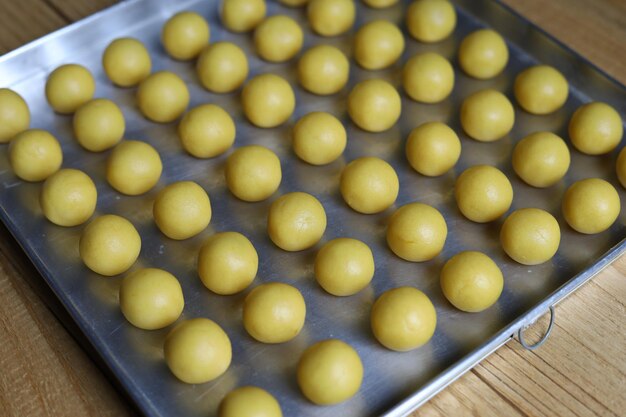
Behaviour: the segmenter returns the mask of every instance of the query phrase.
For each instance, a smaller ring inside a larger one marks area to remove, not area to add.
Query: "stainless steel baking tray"
[[[212,383],[191,386],[178,382],[168,371],[162,359],[162,343],[167,330],[144,332],[126,323],[116,303],[120,278],[104,278],[88,271],[79,260],[77,245],[82,227],[60,228],[44,220],[38,205],[39,184],[24,183],[11,174],[5,146],[0,152],[0,212],[3,220],[86,337],[140,409],[149,416],[214,416],[218,402],[231,388],[252,383],[270,390],[279,400],[286,416],[324,416],[403,415],[421,404],[512,337],[514,333],[581,285],[626,250],[625,210],[610,230],[594,236],[579,235],[566,226],[560,213],[560,201],[565,188],[576,179],[599,176],[611,180],[626,203],[614,173],[615,155],[594,158],[572,151],[572,167],[564,180],[546,191],[521,184],[510,169],[510,153],[516,141],[532,131],[551,130],[565,138],[569,116],[580,103],[593,99],[607,101],[625,115],[624,88],[585,61],[497,2],[469,0],[457,1],[459,24],[452,37],[435,45],[423,45],[408,38],[404,59],[419,51],[434,50],[455,61],[456,46],[466,33],[487,24],[507,37],[512,57],[505,73],[489,81],[471,80],[458,71],[453,96],[438,105],[422,105],[403,97],[403,116],[397,125],[386,133],[370,134],[355,128],[346,117],[344,103],[348,89],[333,97],[316,97],[297,87],[293,62],[283,65],[264,63],[253,52],[249,35],[236,35],[222,29],[217,17],[218,1],[133,0],[122,3],[0,57],[0,87],[12,87],[26,98],[32,111],[32,127],[48,129],[62,142],[66,167],[82,168],[94,178],[99,192],[97,214],[116,213],[131,219],[143,237],[143,249],[137,266],[154,266],[168,269],[180,279],[187,303],[182,318],[207,316],[222,324],[233,341],[234,361],[227,373]],[[176,137],[175,124],[153,124],[139,115],[134,103],[134,89],[113,88],[100,67],[102,50],[113,38],[132,35],[146,43],[153,57],[154,70],[168,69],[180,74],[190,87],[192,107],[205,102],[219,103],[235,117],[238,131],[236,146],[254,142],[272,148],[282,159],[285,179],[275,196],[299,189],[318,196],[328,212],[328,228],[322,241],[342,236],[360,238],[373,248],[377,269],[372,285],[353,297],[335,298],[321,291],[312,277],[312,262],[317,248],[297,253],[285,253],[271,244],[265,233],[265,216],[271,200],[253,204],[236,200],[226,189],[222,173],[224,157],[201,161],[184,154]],[[175,180],[192,179],[208,189],[215,213],[209,229],[197,237],[182,242],[165,239],[154,226],[150,209],[156,190],[142,197],[125,197],[113,191],[104,180],[105,153],[83,152],[72,137],[70,117],[54,114],[44,100],[45,75],[63,62],[85,64],[97,78],[96,96],[111,98],[120,104],[127,120],[126,137],[151,142],[161,153],[165,168],[157,189]],[[289,124],[275,129],[258,129],[243,120],[237,94],[213,95],[199,87],[192,63],[169,60],[159,43],[159,31],[166,18],[180,9],[197,10],[210,21],[213,40],[226,39],[236,42],[249,53],[252,74],[271,70],[285,76],[296,89],[298,107]],[[237,230],[250,237],[260,254],[260,269],[254,285],[271,280],[288,282],[300,288],[309,307],[305,328],[295,340],[281,345],[266,345],[253,341],[242,328],[240,314],[244,294],[226,297],[214,295],[203,287],[195,273],[196,250],[210,233],[227,230]],[[504,255],[498,243],[499,222],[483,225],[467,221],[457,211],[452,194],[455,177],[466,168],[477,163],[497,165],[510,176],[516,194],[512,209],[531,206],[547,209],[558,217],[563,232],[561,248],[552,261],[531,268],[514,263]],[[494,143],[478,143],[462,134],[457,117],[460,100],[475,90],[493,86],[511,96],[512,79],[519,70],[538,61],[558,67],[570,81],[571,95],[565,107],[551,116],[533,116],[516,109],[516,125],[510,135]],[[359,393],[349,401],[333,407],[316,407],[304,399],[295,384],[295,365],[303,349],[315,341],[330,337],[342,338],[356,347],[365,365],[365,380]],[[401,285],[414,285],[427,293],[436,306],[439,322],[432,342],[417,350],[403,354],[385,350],[371,337],[368,319],[371,304],[384,290]],[[465,248],[484,251],[496,260],[505,275],[504,293],[496,305],[481,314],[468,314],[456,310],[442,297],[437,273],[445,260]],[[392,255],[384,243],[385,222],[393,209],[413,200],[435,205],[446,217],[450,232],[443,254],[428,263],[408,263]],[[402,189],[394,207],[380,215],[362,215],[349,210],[338,195],[337,178],[346,162],[363,155],[375,155],[390,161],[399,174]],[[340,117],[348,127],[349,143],[343,158],[325,167],[312,167],[296,159],[290,150],[289,127],[299,116],[314,110],[326,110]],[[462,137],[463,155],[454,170],[439,178],[425,178],[412,171],[403,157],[403,141],[412,128],[432,119],[448,122]],[[402,25],[404,3],[379,12],[359,5],[357,25],[375,18],[385,18]],[[369,72],[352,65],[350,85],[365,78],[383,77],[398,85],[401,62],[386,71]],[[325,40],[306,30],[306,47],[319,43],[333,43],[350,55],[349,35]],[[269,3],[269,14],[286,13],[304,22],[303,11]]]

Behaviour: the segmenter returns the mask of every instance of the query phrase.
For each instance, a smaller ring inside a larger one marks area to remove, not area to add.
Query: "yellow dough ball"
[[[59,67],[52,72],[48,77],[45,87],[45,92],[47,100],[50,105],[55,112],[63,114],[70,114],[76,111],[76,109],[93,98],[95,91],[95,81],[92,75],[88,69],[80,65],[74,64],[67,64]]]
[[[616,173],[619,181],[624,188],[626,188],[626,147],[620,151],[616,163]]]
[[[0,88],[0,143],[7,143],[17,134],[29,128],[30,122],[30,112],[27,104],[21,96],[12,90],[4,88]]]
[[[307,14],[309,23],[313,31],[319,35],[324,36],[336,36],[344,33],[351,29],[354,23],[356,14],[355,0],[312,0],[308,3]]]
[[[365,69],[372,70],[384,69],[392,65],[399,59],[403,52],[405,46],[403,34],[396,25],[386,20],[375,20],[360,27],[354,38],[354,57],[358,64]]]
[[[88,175],[81,171],[74,169],[61,169],[46,179],[41,190],[40,202],[43,213],[46,218],[53,223],[60,226],[75,226],[83,223],[89,219],[95,210],[97,201],[97,191],[94,183]]]
[[[402,259],[413,262],[423,262],[434,258],[442,251],[447,237],[447,225],[444,218],[438,210],[431,206],[420,203],[410,203],[398,209],[390,218],[386,234],[386,240],[391,250]]]
[[[461,151],[461,143],[457,135],[450,127],[443,123],[439,122],[427,122],[412,130],[407,140],[405,149],[407,159],[412,167],[420,174],[428,176],[439,176],[444,174],[454,167],[460,157]]]
[[[229,337],[219,325],[213,321],[205,318],[195,318],[183,322],[178,325],[167,335],[164,345],[164,354],[166,363],[173,374],[183,382],[191,384],[198,384],[211,381],[222,375],[229,368],[232,358],[232,349]]]
[[[512,156],[512,166],[516,173],[523,181],[532,186],[542,188],[553,185],[562,179],[569,169],[570,161],[570,152],[565,142],[558,136],[550,132],[536,132],[522,139],[515,147]]]
[[[338,296],[347,296],[355,294],[367,286],[371,281],[374,275],[375,267],[372,251],[366,244],[356,239],[346,238],[337,238],[326,243],[317,254],[314,267],[316,280],[321,287],[331,294]]]
[[[169,19],[163,27],[161,34],[161,41],[167,53],[176,60],[189,60],[197,57],[210,40],[210,29],[206,20],[200,15],[194,12],[185,11],[176,14]]]
[[[202,247],[199,253],[197,267],[199,276],[203,284],[210,290],[221,295],[230,295],[242,291],[250,285],[256,276],[258,268],[258,255],[252,243],[242,234],[235,232],[223,232],[211,236]]]
[[[581,233],[588,234],[593,234],[602,232],[608,229],[615,221],[619,215],[621,208],[619,195],[614,187],[608,182],[602,179],[596,178],[590,178],[575,182],[567,190],[563,198],[562,205],[562,211],[566,221],[573,229]]]
[[[267,225],[269,237],[277,246],[286,251],[300,251],[314,246],[322,237],[326,228],[327,220],[324,208],[320,202],[312,195],[301,192],[291,192],[280,197],[272,203],[268,216]]]
[[[425,103],[437,103],[448,97],[452,91],[454,84],[454,71],[449,61],[441,55],[431,52],[420,54],[414,56],[406,62],[403,72],[403,85],[406,93],[414,100]]]
[[[75,137],[81,146],[86,149],[93,152],[99,152],[110,148],[116,145],[123,137],[125,130],[125,119],[119,107],[113,102],[107,99],[94,99],[84,104],[77,109],[73,118],[73,129]]]
[[[198,58],[196,68],[199,79],[202,85],[209,91],[216,93],[228,93],[234,91],[242,85],[248,76],[249,67],[246,55],[240,47],[230,42],[217,42],[205,48]]]
[[[509,55],[508,48],[503,38],[496,31],[489,29],[480,29],[466,36],[460,44],[458,55],[459,65],[467,75],[479,79],[487,79],[495,77],[502,72],[508,63]]]
[[[349,76],[350,67],[348,59],[338,48],[328,45],[318,45],[311,48],[304,53],[298,62],[298,79],[303,88],[312,93],[320,95],[328,95],[337,93],[347,84]]]
[[[342,123],[335,117],[328,113],[322,112],[312,112],[302,117],[296,124],[293,129],[293,147],[294,151],[299,158],[308,163],[314,165],[322,165],[330,163],[340,157],[346,147],[347,139],[346,131]]]
[[[138,106],[142,114],[149,119],[155,122],[166,123],[174,120],[183,114],[189,103],[190,97],[189,92],[185,83],[180,77],[173,73],[168,71],[161,71],[151,75],[140,84],[137,91],[137,100]]]
[[[537,65],[526,69],[516,76],[514,87],[514,93],[517,101],[523,109],[532,114],[543,115],[551,113],[561,108],[567,100],[569,90],[568,83],[564,76],[557,70],[553,67],[546,65]]]
[[[467,218],[475,222],[482,223],[493,221],[497,219],[501,216],[510,208],[513,198],[513,189],[510,182],[504,173],[492,166],[486,165],[476,165],[465,170],[457,179],[455,186],[455,196],[458,207],[462,214]]]
[[[235,32],[247,32],[252,30],[265,18],[266,12],[266,4],[265,0],[225,0],[221,2],[220,16],[222,24],[229,30]]]
[[[253,386],[243,386],[232,391],[226,395],[219,405],[218,417],[282,417],[282,412],[278,401],[268,392],[260,388]]]
[[[353,122],[359,127],[364,130],[372,132],[381,132],[389,129],[396,123],[400,116],[401,112],[401,99],[396,89],[389,82],[379,79],[370,79],[359,83],[351,91],[348,98],[348,112]]]
[[[144,142],[128,140],[120,143],[113,149],[107,160],[106,167],[106,177],[108,182],[113,188],[122,193],[128,195],[139,195],[148,191],[154,187],[159,180],[162,172],[162,161],[157,151],[150,145]]]
[[[294,111],[296,102],[294,93],[290,84],[283,78],[275,74],[265,73],[254,77],[245,85],[242,94],[242,105],[244,113],[250,122],[259,127],[266,128],[276,127],[287,121]]]
[[[412,37],[419,41],[428,43],[441,41],[449,36],[455,30],[457,18],[454,6],[448,0],[416,0],[408,8],[406,12],[406,22],[408,30]]]
[[[498,91],[491,89],[481,90],[469,96],[463,101],[460,112],[460,119],[462,127],[467,134],[474,139],[483,142],[489,142],[497,140],[507,135],[513,127],[515,119],[514,109],[508,98],[503,94]]]
[[[178,135],[182,145],[185,150],[192,155],[198,158],[212,158],[225,152],[234,144],[236,133],[236,127],[230,115],[219,106],[212,104],[204,104],[192,109],[184,115],[178,127]]]
[[[262,201],[270,197],[279,188],[282,178],[282,174],[280,161],[274,152],[264,147],[256,145],[249,145],[237,149],[229,156],[226,162],[225,173],[225,177],[228,188],[239,199],[250,202]]]
[[[386,8],[398,3],[399,0],[363,0],[364,3],[368,6],[372,8],[379,9]]]
[[[207,227],[211,219],[211,206],[209,197],[204,189],[196,183],[191,181],[181,181],[169,185],[161,190],[154,201],[153,210],[154,221],[163,234],[172,239],[179,240],[187,239],[200,233]]]
[[[133,38],[119,38],[111,42],[105,50],[102,59],[102,64],[106,74],[111,81],[116,85],[122,87],[131,87],[138,84],[150,75],[152,65],[150,56],[144,44],[138,40]]]
[[[283,62],[288,60],[295,56],[302,48],[304,36],[302,30],[297,22],[290,17],[283,15],[276,15],[268,18],[259,24],[255,30],[253,40],[257,52],[262,59],[272,62]]]
[[[346,343],[337,339],[328,339],[316,343],[305,350],[300,359],[297,370],[297,378],[298,384],[305,397],[315,404],[322,405],[330,405],[340,403],[354,396],[360,388],[364,372],[362,362],[356,350]]]
[[[396,200],[399,190],[399,182],[397,174],[391,165],[382,159],[374,157],[362,157],[351,162],[343,169],[340,180],[340,191],[345,202],[354,210],[361,213],[368,214],[378,213],[383,211],[390,207]]]
[[[535,265],[543,263],[551,259],[557,251],[560,243],[560,228],[556,219],[549,213],[543,210],[535,208],[523,208],[515,211],[508,216],[502,226],[500,234],[500,240],[503,250],[516,262],[526,265]]]
[[[305,322],[306,310],[305,301],[298,289],[288,284],[274,282],[260,285],[252,290],[246,297],[243,308],[243,323],[246,330],[254,339],[263,343],[284,343],[296,337],[300,332]]]
[[[309,1],[310,0],[280,0],[278,1],[284,5],[291,7],[301,7],[306,5]]]
[[[435,308],[429,298],[421,291],[412,287],[405,286],[388,290],[377,299],[372,308],[371,315],[371,327],[375,337],[381,344],[389,349],[397,351],[407,351],[415,349],[427,343],[432,337],[435,331],[437,319]]]
[[[580,107],[575,111],[569,123],[568,130],[570,139],[575,148],[581,152],[590,155],[600,155],[610,152],[618,146],[623,136],[623,123],[619,114],[614,108],[607,104],[600,102],[591,102]]]
[[[480,312],[492,306],[500,297],[504,284],[502,272],[495,262],[483,253],[475,251],[465,251],[457,254],[446,262],[440,273],[440,282],[443,293],[450,303],[460,310],[467,312]]]
[[[47,131],[36,129],[29,129],[17,134],[10,143],[9,148],[9,160],[15,175],[23,180],[34,182],[44,180],[59,170],[63,160],[63,156],[61,147],[57,139]]]

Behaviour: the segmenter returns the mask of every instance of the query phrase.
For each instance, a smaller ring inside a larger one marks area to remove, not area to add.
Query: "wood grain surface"
[[[623,416],[626,409],[626,396],[623,389],[626,378],[626,257],[622,257],[557,307],[557,318],[554,330],[548,342],[537,351],[526,351],[515,341],[509,342],[414,413],[418,416]],[[47,288],[5,228],[0,225],[0,416],[123,416],[136,414],[130,404],[108,379],[104,366],[98,367],[86,352],[60,323],[56,316],[64,315]],[[619,0],[503,0],[508,4],[620,81],[626,84],[626,2]],[[115,0],[0,0],[0,54],[8,51],[112,4]],[[530,341],[540,336],[547,323],[545,316],[526,332]]]

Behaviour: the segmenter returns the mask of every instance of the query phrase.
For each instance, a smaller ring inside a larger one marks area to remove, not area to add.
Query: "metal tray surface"
[[[163,362],[162,343],[168,330],[144,331],[127,324],[118,308],[117,294],[121,277],[104,278],[87,270],[78,257],[78,240],[83,226],[65,229],[44,220],[37,201],[41,184],[24,183],[12,175],[5,148],[0,151],[0,211],[3,220],[85,335],[142,412],[150,416],[213,416],[222,397],[237,385],[252,384],[268,389],[280,402],[285,416],[403,416],[461,375],[625,251],[626,209],[608,232],[590,236],[575,233],[565,224],[560,211],[561,196],[570,183],[586,177],[604,177],[616,186],[624,203],[626,194],[613,173],[617,151],[605,157],[587,156],[572,150],[572,166],[565,179],[546,191],[529,187],[516,178],[510,166],[510,154],[515,143],[530,132],[548,129],[567,139],[567,123],[573,110],[590,99],[607,101],[626,115],[624,88],[497,2],[465,0],[456,2],[459,20],[453,36],[437,45],[420,44],[409,37],[402,61],[385,71],[364,71],[352,63],[349,87],[361,80],[381,76],[398,86],[403,61],[417,52],[435,50],[455,62],[456,48],[465,34],[487,24],[506,36],[512,56],[505,72],[491,81],[476,81],[456,70],[456,84],[452,97],[439,104],[424,106],[403,96],[402,120],[389,131],[373,135],[353,127],[344,111],[348,88],[332,97],[317,97],[300,89],[295,78],[295,63],[272,64],[261,61],[253,51],[250,36],[229,33],[218,23],[218,1],[131,0],[117,5],[23,47],[0,58],[0,87],[12,87],[26,99],[32,112],[32,127],[48,129],[62,142],[65,167],[84,169],[96,182],[99,195],[96,215],[115,212],[132,220],[142,236],[143,246],[136,267],[161,267],[177,275],[183,287],[186,303],[182,318],[209,317],[223,326],[233,342],[233,362],[227,373],[212,383],[188,386],[175,379]],[[115,88],[106,78],[100,64],[101,54],[111,39],[131,35],[143,41],[152,53],[154,71],[166,69],[176,72],[189,84],[192,107],[209,101],[223,106],[237,121],[236,146],[254,143],[272,148],[282,160],[284,179],[278,192],[267,201],[252,204],[237,200],[227,190],[222,173],[225,155],[211,160],[193,159],[182,150],[176,135],[176,124],[154,124],[143,118],[135,108],[134,89]],[[104,162],[108,154],[83,151],[72,137],[71,117],[54,114],[44,99],[45,76],[63,62],[87,65],[97,80],[96,97],[109,97],[121,106],[127,121],[126,138],[148,141],[160,151],[164,164],[163,176],[154,191],[139,197],[122,196],[109,187],[104,178]],[[231,40],[248,52],[252,75],[268,71],[284,75],[295,88],[298,106],[289,123],[274,129],[253,128],[242,116],[238,94],[214,95],[199,87],[193,63],[170,60],[160,46],[159,33],[164,20],[183,8],[198,11],[211,23],[212,40]],[[260,254],[260,268],[254,285],[270,281],[288,282],[301,290],[307,302],[307,322],[300,336],[285,344],[267,345],[251,340],[241,325],[241,306],[246,293],[220,297],[203,288],[195,272],[196,253],[204,240],[214,232],[228,230],[240,231],[251,239]],[[516,195],[511,210],[535,206],[554,213],[562,228],[562,244],[556,256],[545,264],[529,267],[512,262],[500,248],[498,237],[501,221],[479,225],[461,217],[454,202],[453,187],[456,176],[474,164],[490,164],[500,168],[510,177]],[[508,136],[494,143],[475,142],[462,134],[457,115],[461,100],[475,90],[493,87],[512,97],[512,80],[520,70],[539,61],[559,68],[570,81],[571,94],[564,108],[549,116],[533,116],[516,108],[516,126]],[[332,337],[344,339],[357,349],[365,366],[365,379],[357,396],[337,406],[319,407],[306,401],[295,384],[295,366],[303,350],[313,342]],[[369,329],[369,310],[375,298],[387,289],[403,285],[415,286],[428,294],[437,309],[438,325],[433,340],[422,348],[406,353],[389,352],[376,342]],[[505,276],[504,292],[496,305],[480,314],[456,311],[440,293],[438,274],[443,263],[458,251],[481,250],[497,261]],[[396,208],[413,200],[431,204],[444,213],[450,231],[443,253],[429,263],[403,262],[388,250],[384,237],[386,220]],[[281,194],[299,189],[319,197],[328,214],[328,227],[321,243],[309,250],[289,254],[272,245],[265,231],[266,213],[271,202]],[[312,264],[317,248],[335,237],[352,237],[365,241],[375,253],[376,273],[371,285],[353,297],[330,297],[314,281]],[[158,232],[152,220],[152,201],[157,191],[168,183],[182,179],[198,181],[210,194],[214,212],[210,227],[200,235],[184,241],[171,241]],[[366,154],[381,157],[392,163],[400,178],[401,190],[395,206],[378,215],[361,215],[346,207],[338,192],[338,178],[345,163]],[[290,148],[290,126],[301,116],[316,109],[335,113],[346,125],[350,141],[342,158],[327,166],[315,168],[296,159]],[[439,178],[426,178],[413,171],[403,157],[404,141],[409,131],[425,121],[445,121],[459,133],[463,148],[461,159],[452,171]],[[303,10],[270,3],[268,14],[284,13],[299,19],[305,26],[305,48],[318,43],[332,43],[350,55],[350,35],[327,39],[316,37],[306,26]],[[359,4],[356,27],[375,18],[386,18],[403,26],[404,3],[384,10],[371,10]]]

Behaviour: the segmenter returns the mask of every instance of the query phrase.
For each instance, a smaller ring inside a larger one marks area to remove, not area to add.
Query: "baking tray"
[[[316,97],[296,86],[294,61],[282,66],[261,61],[253,52],[249,35],[231,34],[219,26],[217,1],[130,0],[117,5],[0,57],[0,86],[15,89],[28,101],[32,114],[32,127],[48,129],[62,142],[64,166],[84,169],[95,181],[99,192],[97,214],[114,213],[127,217],[136,225],[143,239],[142,253],[135,267],[156,266],[173,272],[182,283],[186,304],[182,319],[203,316],[213,319],[223,326],[233,342],[233,362],[227,373],[212,383],[187,386],[172,377],[162,358],[162,342],[168,330],[142,331],[127,323],[118,309],[117,293],[121,278],[104,278],[85,269],[78,256],[78,240],[83,226],[62,229],[44,220],[37,201],[41,184],[24,183],[13,175],[7,161],[6,145],[0,152],[0,214],[4,222],[93,347],[143,413],[150,416],[214,416],[219,400],[233,388],[247,383],[264,387],[277,397],[286,416],[404,416],[462,374],[626,251],[625,209],[610,230],[590,237],[573,232],[564,222],[559,210],[562,194],[569,184],[585,177],[603,177],[614,183],[624,203],[625,193],[613,174],[617,152],[599,158],[572,151],[572,166],[565,179],[547,190],[531,188],[517,179],[510,166],[510,153],[517,140],[537,130],[551,130],[565,138],[569,115],[583,102],[600,99],[613,105],[623,117],[626,111],[625,88],[498,2],[466,0],[456,2],[459,20],[452,37],[432,46],[409,39],[402,61],[420,51],[436,51],[454,61],[458,44],[465,34],[487,24],[506,36],[512,56],[505,72],[491,81],[476,81],[457,71],[453,96],[438,105],[419,104],[403,97],[403,118],[389,131],[376,134],[360,131],[349,122],[344,109],[348,87],[334,97]],[[244,203],[228,193],[222,174],[225,155],[211,160],[196,160],[183,152],[176,137],[176,124],[154,124],[140,116],[134,105],[134,89],[115,88],[106,78],[100,66],[101,53],[112,38],[131,35],[143,41],[152,53],[154,71],[166,69],[176,72],[189,84],[192,107],[207,102],[216,102],[232,114],[237,124],[236,147],[254,142],[272,148],[283,162],[283,181],[278,192],[266,202]],[[148,141],[160,151],[165,166],[158,186],[145,196],[124,197],[111,189],[103,178],[106,153],[83,152],[72,137],[70,116],[55,115],[44,100],[45,76],[59,64],[75,62],[88,66],[97,80],[96,96],[111,98],[121,106],[127,121],[126,138]],[[213,95],[199,87],[192,63],[168,59],[159,42],[160,27],[169,16],[183,8],[198,11],[211,22],[212,40],[229,39],[248,51],[252,75],[269,70],[284,75],[295,88],[298,106],[289,123],[274,129],[257,129],[244,120],[237,94]],[[301,335],[286,344],[267,345],[253,341],[242,328],[240,314],[245,293],[232,296],[217,296],[204,288],[195,274],[195,256],[204,239],[215,231],[236,230],[251,238],[260,255],[259,274],[253,285],[269,281],[289,282],[301,290],[307,303],[307,320]],[[562,229],[562,244],[556,256],[545,264],[528,267],[510,261],[499,247],[498,234],[501,221],[480,225],[462,218],[455,205],[452,188],[457,174],[478,163],[496,165],[510,177],[516,195],[511,210],[531,206],[545,209],[556,215]],[[564,73],[572,90],[564,108],[549,116],[533,116],[517,109],[514,131],[495,143],[480,143],[464,136],[457,117],[460,101],[473,91],[491,87],[510,94],[515,73],[536,62],[551,64]],[[355,346],[365,365],[365,378],[360,392],[346,403],[321,408],[306,401],[295,384],[295,366],[302,351],[313,342],[330,337],[340,338]],[[431,343],[408,353],[389,352],[375,341],[369,330],[369,310],[375,298],[388,288],[411,284],[427,293],[436,307],[439,323]],[[444,261],[461,250],[482,250],[496,261],[505,275],[504,292],[496,305],[480,314],[458,312],[444,299],[439,288],[438,273]],[[384,236],[386,220],[395,208],[415,200],[436,206],[446,218],[450,232],[442,254],[427,263],[402,262],[386,248]],[[273,246],[265,233],[265,217],[271,201],[283,193],[298,190],[314,194],[321,200],[328,214],[328,227],[321,243],[307,251],[289,254]],[[323,292],[314,281],[312,264],[316,251],[327,240],[346,236],[363,240],[373,249],[377,270],[371,285],[356,295],[339,299]],[[172,181],[195,180],[210,193],[214,214],[210,227],[200,235],[185,241],[171,241],[159,233],[152,220],[151,207],[156,191]],[[348,161],[369,154],[387,159],[398,172],[402,189],[395,205],[379,215],[362,215],[348,209],[338,193],[338,176]],[[410,130],[421,123],[435,120],[447,122],[458,132],[464,149],[460,161],[451,172],[439,178],[426,178],[412,171],[403,157],[404,140]],[[296,159],[290,149],[290,126],[298,117],[316,109],[335,113],[346,125],[350,141],[343,157],[326,167],[313,167]],[[359,6],[356,27],[377,17],[403,24],[404,3],[381,11]],[[399,86],[400,63],[387,70],[370,72],[351,65],[350,86],[365,78],[382,77]],[[306,28],[305,48],[318,43],[332,43],[350,55],[350,35],[327,39],[315,36]],[[304,11],[269,2],[269,14],[284,13],[304,22]]]

